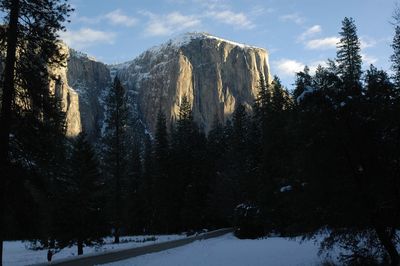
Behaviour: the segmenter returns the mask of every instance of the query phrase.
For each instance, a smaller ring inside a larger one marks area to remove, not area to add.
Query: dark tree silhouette
[[[120,229],[121,231],[125,195],[123,188],[128,179],[128,149],[130,146],[127,130],[127,123],[129,115],[127,106],[126,93],[118,77],[115,77],[114,84],[107,97],[106,121],[106,127],[103,139],[104,141],[104,169],[107,176],[107,182],[109,185],[110,193],[110,208],[114,230],[114,243],[119,243]]]
[[[0,1],[0,10],[7,15],[8,20],[5,29],[6,33],[1,43],[6,51],[6,56],[2,86],[2,96],[0,120],[0,167],[6,174],[2,174],[0,207],[2,223],[4,218],[5,203],[4,194],[8,187],[12,167],[10,161],[10,150],[13,146],[11,137],[15,130],[21,131],[22,120],[30,122],[29,125],[36,124],[32,129],[41,130],[40,124],[56,122],[52,118],[58,111],[48,86],[50,77],[48,67],[58,65],[63,59],[59,52],[57,41],[57,32],[64,29],[63,23],[72,9],[65,1],[57,0],[31,1],[11,0]],[[4,236],[4,224],[1,224],[0,249],[2,253],[2,240]],[[25,146],[19,148],[22,154],[26,154],[27,145],[25,141]],[[16,134],[14,141],[18,138]]]

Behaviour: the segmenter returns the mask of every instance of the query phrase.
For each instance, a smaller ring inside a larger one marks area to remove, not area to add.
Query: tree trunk
[[[83,255],[83,241],[80,239],[78,239],[77,244],[78,251],[78,255]]]
[[[3,89],[0,119],[0,169],[2,169],[2,177],[0,181],[0,224],[0,266],[2,265],[3,244],[4,234],[5,197],[7,183],[7,178],[6,173],[8,173],[9,161],[9,150],[11,122],[11,111],[12,103],[15,92],[14,76],[15,68],[18,28],[19,6],[19,0],[12,0],[11,4],[9,20],[6,39],[7,45],[7,52],[4,73]]]
[[[116,225],[114,235],[114,243],[118,244],[119,242],[120,244],[120,238],[119,225]]]
[[[381,243],[384,247],[387,253],[389,254],[391,262],[390,266],[399,266],[400,264],[400,257],[395,245],[392,240],[388,234],[385,230],[384,227],[377,225],[376,227],[375,225],[375,230]]]

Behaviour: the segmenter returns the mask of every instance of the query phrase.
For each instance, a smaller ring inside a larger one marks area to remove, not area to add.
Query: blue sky
[[[397,0],[391,0],[236,0],[95,0],[69,0],[75,10],[67,27],[68,31],[62,34],[62,38],[72,47],[88,54],[106,63],[116,63],[131,60],[150,47],[160,44],[182,33],[195,31],[206,32],[230,40],[266,48],[270,55],[271,72],[278,75],[286,86],[291,88],[294,80],[294,72],[301,70],[307,64],[312,70],[318,65],[335,56],[335,44],[337,43],[342,19],[346,16],[355,18],[358,34],[362,42],[362,53],[366,68],[371,62],[379,68],[388,70],[390,66],[389,57],[392,52],[390,46],[393,35],[392,16]]]

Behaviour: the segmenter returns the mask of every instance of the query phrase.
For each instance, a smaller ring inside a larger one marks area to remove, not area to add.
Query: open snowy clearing
[[[303,266],[321,265],[323,259],[318,256],[318,244],[311,241],[300,242],[299,239],[295,240],[291,240],[279,237],[271,237],[266,239],[254,240],[241,240],[237,238],[232,233],[217,238],[200,241],[181,247],[160,252],[137,257],[127,260],[111,263],[105,265],[112,266],[192,266],[263,266],[268,265],[283,266],[305,265]]]
[[[28,249],[30,242],[18,241],[4,241],[3,265],[8,266],[20,266],[47,262],[47,250],[41,250],[37,251]],[[84,254],[88,254],[96,252],[124,249],[139,247],[163,242],[185,238],[185,235],[144,235],[142,236],[130,236],[120,237],[121,244],[113,244],[113,238],[106,238],[104,245],[97,247],[84,247]],[[53,259],[54,260],[76,256],[77,252],[77,246],[63,249],[58,253],[54,254]]]

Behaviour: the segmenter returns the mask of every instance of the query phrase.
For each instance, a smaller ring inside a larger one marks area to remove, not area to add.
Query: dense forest
[[[65,114],[61,111],[59,99],[49,89],[50,75],[48,66],[60,64],[62,57],[57,51],[57,31],[62,29],[72,9],[65,1],[50,0],[34,1],[0,0],[0,9],[7,14],[8,25],[1,30],[1,48],[4,60],[1,95],[0,145],[1,151],[1,239],[30,239],[39,248],[61,249],[72,244],[78,244],[78,254],[83,254],[83,246],[101,244],[103,236],[112,234],[117,244],[121,235],[130,234],[184,232],[233,226],[239,238],[255,238],[275,234],[291,237],[299,235],[312,238],[323,232],[330,232],[320,247],[326,252],[338,244],[350,251],[341,257],[343,264],[355,265],[400,264],[398,254],[400,214],[400,26],[395,23],[391,74],[372,65],[364,71],[355,21],[349,17],[343,19],[336,58],[327,61],[327,66],[319,66],[313,74],[307,67],[296,75],[295,90],[287,91],[276,76],[272,81],[260,74],[257,96],[252,107],[238,103],[231,119],[224,121],[215,120],[211,130],[206,133],[194,121],[188,97],[182,97],[178,120],[167,126],[166,114],[159,110],[156,131],[152,134],[141,134],[127,126],[133,116],[127,107],[127,93],[117,76],[107,98],[106,124],[101,140],[96,144],[88,142],[84,132],[74,139],[65,138]]]

